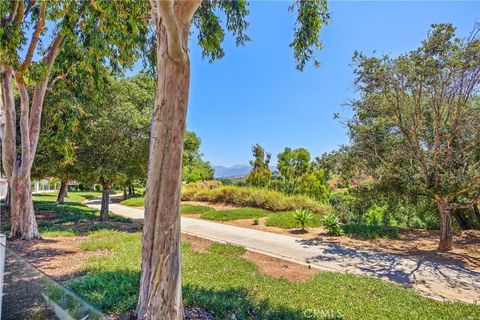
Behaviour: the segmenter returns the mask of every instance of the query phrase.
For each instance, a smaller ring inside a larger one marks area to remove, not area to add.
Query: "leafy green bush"
[[[252,223],[254,225],[259,225],[259,217],[254,217]]]
[[[300,224],[302,230],[306,229],[305,228],[306,223],[308,223],[311,219],[312,221],[313,216],[311,212],[307,210],[301,209],[299,209],[294,212],[294,217]]]
[[[278,213],[274,213],[268,216],[266,224],[267,226],[283,228],[290,229],[298,227],[298,222],[294,216],[294,212],[280,212]],[[306,222],[305,227],[319,227],[321,224],[322,215],[318,214],[313,214],[311,219]]]
[[[385,206],[380,206],[376,204],[374,204],[365,214],[362,219],[362,223],[372,226],[389,225],[389,221],[387,219],[387,215],[386,215],[388,208],[388,206],[384,205]]]
[[[391,239],[395,239],[399,237],[399,232],[398,228],[386,226],[380,226],[361,224],[343,224],[343,229],[347,235],[367,239],[386,238]]]
[[[325,227],[327,229],[327,233],[330,235],[340,236],[344,234],[344,231],[340,225],[338,219],[335,215],[331,214],[328,214],[323,217],[322,222],[322,223]]]
[[[280,192],[266,190],[249,187],[227,186],[204,188],[199,188],[198,183],[185,185],[182,189],[182,201],[204,201],[208,202],[232,204],[241,207],[249,207],[260,208],[275,212],[284,211],[292,211],[298,209],[306,209],[314,213],[325,213],[331,209],[328,205],[318,202],[308,197],[299,195],[291,196],[287,196]]]

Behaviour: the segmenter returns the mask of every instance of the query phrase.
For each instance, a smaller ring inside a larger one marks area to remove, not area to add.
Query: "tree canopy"
[[[455,28],[449,24],[434,25],[427,38],[418,49],[395,58],[383,57],[370,57],[357,53],[354,58],[356,79],[355,84],[362,98],[352,103],[355,116],[348,124],[353,150],[358,155],[359,163],[364,163],[367,170],[377,179],[392,179],[405,182],[416,188],[416,192],[429,196],[435,200],[441,214],[442,234],[440,248],[451,249],[451,230],[450,212],[455,209],[471,207],[480,200],[480,108],[479,100],[480,78],[480,41],[477,27],[468,39],[455,38]]]

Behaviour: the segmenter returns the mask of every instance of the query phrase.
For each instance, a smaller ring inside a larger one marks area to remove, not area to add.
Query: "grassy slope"
[[[322,318],[334,319],[339,315],[346,319],[478,319],[480,315],[480,306],[457,303],[443,303],[424,298],[412,291],[387,282],[367,277],[325,272],[306,282],[292,282],[263,275],[255,265],[239,256],[244,252],[243,248],[213,243],[208,253],[196,253],[187,242],[182,245],[183,261],[182,271],[184,300],[186,306],[197,306],[213,311],[218,319],[231,318],[234,313],[237,319],[305,319],[309,313],[304,313],[306,309],[316,309],[318,315],[330,316]],[[141,256],[141,234],[123,232],[112,230],[101,230],[89,233],[89,240],[80,244],[80,249],[93,251],[105,249],[110,250],[110,255],[90,258],[84,266],[86,275],[71,281],[67,284],[75,291],[111,314],[120,314],[135,307],[137,299]],[[48,205],[48,210],[54,210],[61,214],[60,220],[72,220],[74,216],[86,219],[97,219],[97,214],[79,203],[84,196],[70,193],[69,203],[62,205],[55,205],[48,195],[35,198],[37,207]]]

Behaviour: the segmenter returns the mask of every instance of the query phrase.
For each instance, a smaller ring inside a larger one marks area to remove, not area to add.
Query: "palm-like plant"
[[[294,212],[294,218],[300,223],[302,231],[303,230],[305,230],[305,226],[308,222],[312,220],[313,216],[313,215],[310,211],[302,209],[299,209]]]
[[[325,227],[327,229],[327,233],[330,235],[340,236],[344,234],[344,231],[340,225],[338,219],[335,215],[331,214],[328,214],[323,217],[322,222],[322,223]]]

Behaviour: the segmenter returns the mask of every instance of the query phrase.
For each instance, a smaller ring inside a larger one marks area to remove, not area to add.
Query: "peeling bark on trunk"
[[[68,182],[63,180],[62,179],[57,199],[57,203],[62,204],[63,204],[66,197],[68,197]]]
[[[104,222],[108,221],[110,194],[110,188],[111,184],[110,181],[106,180],[102,180],[102,197],[100,213],[100,221]]]
[[[2,98],[0,117],[0,137],[2,141],[2,164],[11,189],[11,204],[10,208],[11,218],[11,228],[10,237],[14,239],[18,238],[28,240],[40,238],[33,208],[30,172],[34,159],[39,137],[43,104],[51,70],[56,59],[64,43],[66,35],[60,33],[56,35],[47,50],[43,59],[46,66],[43,80],[38,81],[31,94],[28,90],[24,77],[30,65],[32,56],[37,44],[39,35],[44,26],[45,10],[44,3],[40,8],[40,17],[35,35],[31,40],[27,56],[20,69],[16,70],[14,66],[5,65],[0,60],[0,69],[2,81]],[[18,122],[18,127],[16,113],[17,107],[15,103],[13,81],[15,81],[20,103]],[[17,151],[17,135],[19,131],[20,142],[20,147]]]
[[[183,145],[187,108],[190,73],[190,67],[188,59],[182,63],[174,62],[167,54],[167,42],[164,28],[162,28],[158,38],[159,51],[157,59],[158,63],[157,89],[152,123],[150,147],[149,172],[147,183],[142,258],[142,271],[139,301],[136,313],[138,319],[146,319],[150,320],[159,319],[183,319],[183,312],[181,284],[180,220],[179,208],[180,204],[181,168]]]
[[[452,249],[453,241],[453,234],[452,225],[451,210],[448,201],[442,198],[436,197],[436,201],[440,216],[440,235],[439,250],[444,251],[448,251]]]
[[[5,201],[2,207],[2,212],[7,218],[10,214],[10,210],[11,196],[10,186],[11,185],[7,184],[7,191]]]
[[[37,239],[41,238],[35,217],[33,206],[31,187],[30,174],[26,177],[15,177],[10,180],[11,196],[11,224],[10,239],[22,239],[24,240]]]

